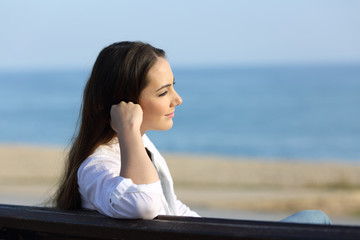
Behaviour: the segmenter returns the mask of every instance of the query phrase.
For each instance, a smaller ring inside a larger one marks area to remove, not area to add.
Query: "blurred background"
[[[41,198],[36,196],[31,200],[32,189],[27,196],[16,195],[15,186],[31,180],[40,184],[50,179],[55,182],[57,174],[50,169],[60,169],[63,157],[59,152],[68,147],[76,127],[83,88],[96,58],[101,49],[114,42],[128,40],[140,40],[165,50],[176,79],[176,87],[185,102],[178,108],[173,129],[166,132],[149,132],[148,134],[159,150],[167,155],[181,197],[205,214],[241,218],[253,217],[266,218],[265,212],[272,212],[269,219],[275,219],[274,213],[312,207],[320,208],[353,222],[359,223],[360,207],[359,177],[360,149],[360,14],[360,1],[288,1],[282,0],[230,1],[164,1],[16,1],[0,1],[0,139],[3,170],[0,180],[4,190],[0,195],[0,202],[17,202],[23,204],[32,204]],[[9,170],[11,165],[15,169],[26,166],[39,169],[35,171],[38,181],[26,171],[20,180],[18,172]],[[280,206],[250,205],[259,193]],[[211,203],[200,200],[210,198],[205,194],[225,196]],[[223,213],[230,209],[239,211],[237,216]],[[339,210],[339,205],[351,205],[351,209]],[[217,191],[225,187],[230,191],[221,194]],[[234,199],[231,205],[223,199]],[[219,172],[219,165],[228,171]],[[55,162],[45,163],[51,157]],[[39,155],[48,156],[41,161]],[[46,155],[52,149],[54,155]],[[288,189],[296,189],[296,194]],[[249,194],[239,196],[239,192]],[[278,199],[288,199],[284,203]],[[250,215],[260,211],[260,215]],[[204,177],[199,171],[206,172]],[[192,166],[198,162],[198,168]],[[280,193],[273,189],[285,191]]]

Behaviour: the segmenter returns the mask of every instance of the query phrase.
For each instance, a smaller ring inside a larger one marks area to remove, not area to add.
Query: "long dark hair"
[[[54,198],[55,206],[61,209],[77,209],[81,208],[81,199],[78,187],[77,171],[84,160],[93,153],[98,146],[108,143],[116,134],[110,125],[110,110],[112,105],[117,104],[122,101],[138,103],[139,96],[141,92],[147,84],[146,77],[149,70],[157,60],[158,57],[165,57],[165,52],[148,44],[140,42],[130,42],[126,41],[112,44],[101,51],[94,65],[90,76],[84,90],[80,121],[80,126],[68,155],[63,174],[57,191]]]

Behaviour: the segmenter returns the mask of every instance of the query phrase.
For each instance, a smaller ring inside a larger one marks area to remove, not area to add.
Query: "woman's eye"
[[[164,96],[169,92],[167,91],[165,91],[159,95],[159,97]]]

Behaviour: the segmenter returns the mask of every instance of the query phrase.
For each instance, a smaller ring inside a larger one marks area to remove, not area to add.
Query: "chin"
[[[173,127],[171,126],[168,127],[160,129],[160,131],[166,131],[171,129]]]
[[[171,123],[168,123],[163,125],[158,128],[159,131],[166,131],[171,129],[173,125],[173,124],[172,120]]]

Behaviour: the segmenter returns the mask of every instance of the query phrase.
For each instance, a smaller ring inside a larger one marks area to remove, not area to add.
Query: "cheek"
[[[167,107],[163,102],[157,101],[152,101],[141,105],[142,108],[144,113],[144,118],[153,118],[162,116],[167,113]]]

